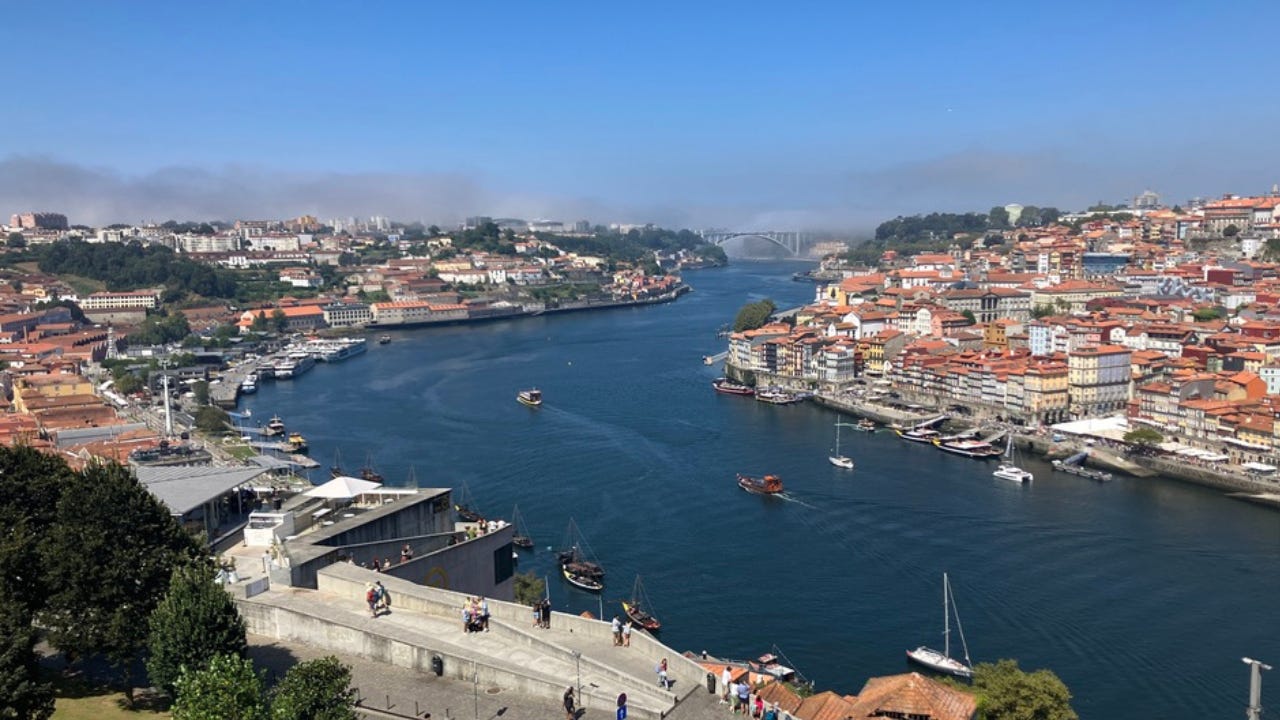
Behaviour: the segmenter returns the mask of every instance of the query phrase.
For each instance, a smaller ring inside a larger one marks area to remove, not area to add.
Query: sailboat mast
[[[944,613],[944,656],[950,657],[949,650],[949,635],[950,631],[949,626],[949,582],[947,574],[944,572],[944,595],[943,599]]]

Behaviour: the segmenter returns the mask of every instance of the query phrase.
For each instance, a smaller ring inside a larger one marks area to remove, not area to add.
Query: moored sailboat
[[[517,505],[513,507],[512,520],[514,531],[512,542],[516,547],[530,550],[534,549],[535,544],[531,536],[528,531]]]
[[[637,574],[633,587],[630,599],[620,601],[624,611],[630,620],[643,629],[652,633],[658,632],[662,626],[661,622],[652,614],[652,605],[645,592],[640,576]]]
[[[905,653],[909,659],[935,671],[963,678],[971,678],[973,674],[972,665],[957,610],[956,613],[956,624],[964,652],[964,661],[950,657],[950,616],[955,607],[948,576],[945,572],[943,576],[944,596],[944,648],[941,652],[922,645],[914,650],[909,650]]]
[[[835,442],[834,453],[827,458],[832,465],[845,469],[853,469],[855,465],[852,458],[840,454],[840,427],[845,426],[855,427],[838,421],[835,424],[836,433]]]
[[[565,549],[559,552],[558,561],[562,575],[566,581],[578,588],[593,592],[599,592],[603,590],[604,569],[594,558],[587,547],[585,539],[577,528],[575,521],[571,519],[566,535]]]

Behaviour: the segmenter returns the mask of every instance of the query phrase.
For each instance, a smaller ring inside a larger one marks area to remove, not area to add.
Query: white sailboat
[[[832,465],[845,469],[854,469],[854,459],[840,454],[840,431],[841,425],[847,425],[838,421],[835,424],[836,433],[834,453],[828,457],[829,461]]]
[[[1008,440],[1004,455],[1005,459],[993,473],[994,477],[1020,483],[1029,483],[1035,478],[1031,472],[1018,467],[1015,463],[1013,441],[1013,435],[1011,431],[1008,436]]]
[[[963,662],[950,656],[950,615],[955,608],[954,599],[951,593],[948,576],[945,572],[943,576],[944,594],[944,650],[940,652],[924,646],[906,652],[909,659],[935,671],[963,678],[971,678],[973,674],[972,665],[957,610],[956,615],[956,624],[964,652]]]

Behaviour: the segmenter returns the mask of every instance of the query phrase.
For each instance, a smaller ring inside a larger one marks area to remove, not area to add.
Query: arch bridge
[[[786,250],[793,256],[800,256],[806,246],[815,240],[815,234],[801,231],[785,231],[765,230],[763,231],[704,231],[700,233],[704,240],[720,247],[732,240],[742,238],[758,238],[772,243]]]

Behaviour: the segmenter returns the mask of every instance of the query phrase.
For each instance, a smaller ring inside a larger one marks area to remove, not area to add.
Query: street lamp
[[[575,659],[577,679],[577,699],[580,706],[583,702],[581,687],[580,661],[582,656],[579,651],[573,650],[572,654]]]
[[[1250,698],[1246,713],[1247,720],[1261,720],[1262,710],[1260,701],[1261,685],[1261,671],[1274,669],[1271,666],[1254,659],[1243,657],[1242,662],[1251,666],[1250,689]]]

